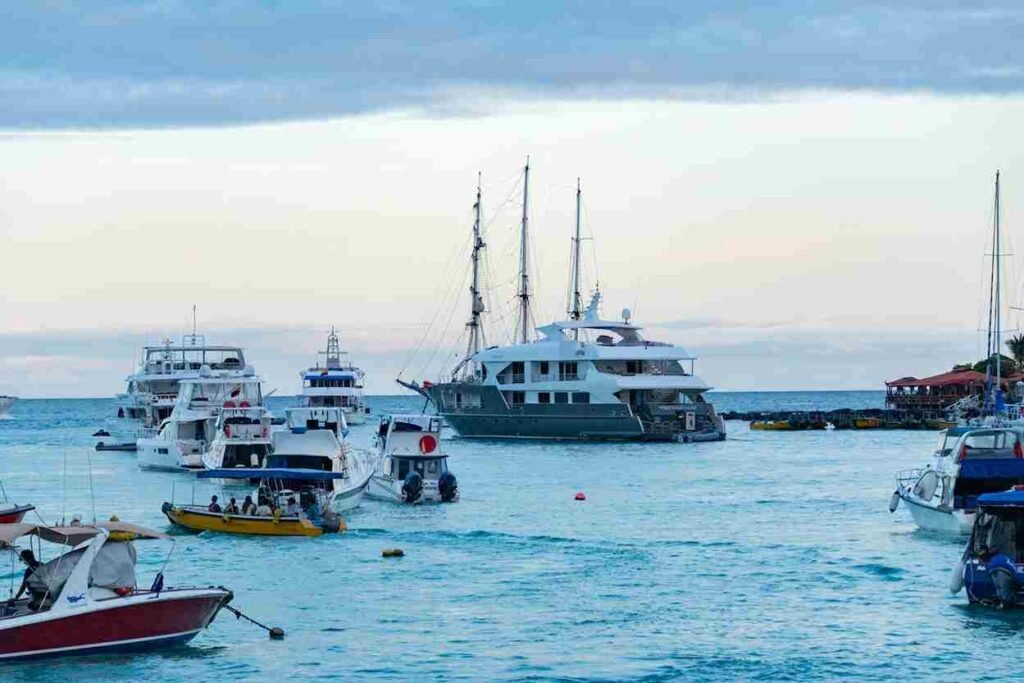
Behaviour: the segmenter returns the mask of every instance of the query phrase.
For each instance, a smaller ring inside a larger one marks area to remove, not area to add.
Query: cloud
[[[912,0],[893,7],[858,1],[825,4],[791,0],[775,3],[691,3],[651,0],[626,3],[556,2],[499,3],[471,0],[443,4],[393,1],[293,0],[285,2],[150,0],[57,0],[37,3],[8,3],[0,30],[0,129],[117,128],[223,124],[330,117],[372,111],[418,108],[446,115],[467,113],[461,101],[467,93],[566,98],[757,98],[781,92],[838,89],[959,93],[1020,93],[1024,76],[1016,39],[1024,25],[1024,10],[982,2],[967,10],[953,0]]]

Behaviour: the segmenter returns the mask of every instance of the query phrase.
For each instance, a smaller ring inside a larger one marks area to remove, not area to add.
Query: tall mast
[[[582,301],[580,287],[581,229],[581,191],[580,178],[577,179],[575,233],[573,238],[572,261],[570,304],[568,313],[571,320],[580,320],[582,313]],[[579,331],[577,328],[574,332],[574,338],[578,339]]]
[[[1001,366],[1001,350],[1000,346],[1001,336],[1001,239],[1000,194],[999,171],[997,171],[995,185],[994,234],[994,255],[993,262],[995,286],[992,294],[994,313],[993,311],[994,326],[993,333],[994,337],[993,344],[993,350],[996,355],[996,392],[1000,390]]]
[[[471,298],[471,316],[467,326],[469,330],[469,337],[466,355],[467,360],[479,352],[483,342],[483,331],[481,325],[481,315],[485,309],[479,288],[479,264],[481,256],[481,250],[486,246],[481,235],[481,217],[482,209],[480,176],[478,173],[478,184],[474,209],[474,214],[472,260],[472,279],[470,288]]]
[[[518,338],[519,343],[528,343],[530,330],[530,294],[528,274],[528,210],[529,158],[528,156],[524,172],[523,206],[521,224],[520,247],[520,274],[519,289],[517,295],[520,301]]]

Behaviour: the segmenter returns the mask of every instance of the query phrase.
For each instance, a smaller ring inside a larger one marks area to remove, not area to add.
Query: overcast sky
[[[900,3],[900,8],[864,3],[781,2],[760,10],[733,3],[538,3],[460,3],[444,9],[410,2],[52,2],[5,6],[0,46],[0,392],[31,396],[103,396],[120,390],[139,345],[187,332],[193,302],[210,341],[247,345],[252,362],[281,393],[292,393],[332,323],[368,373],[371,391],[391,393],[397,372],[409,379],[435,376],[456,350],[467,307],[464,276],[477,172],[483,172],[493,342],[507,332],[521,167],[531,155],[538,321],[562,315],[576,177],[584,188],[588,284],[600,281],[609,317],[629,306],[651,336],[678,342],[700,355],[698,374],[722,389],[875,388],[896,376],[930,374],[977,356],[994,172],[1003,169],[1006,232],[1011,246],[1019,234],[1024,183],[1024,152],[1015,144],[1024,115],[1024,65],[1013,40],[1024,28],[1024,11],[1011,4]],[[1011,304],[1021,302],[1018,256],[1006,259]]]

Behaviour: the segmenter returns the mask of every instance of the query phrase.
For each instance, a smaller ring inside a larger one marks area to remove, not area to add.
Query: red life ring
[[[234,401],[230,400],[226,400],[223,404],[224,408],[235,408],[236,406]]]
[[[422,454],[427,454],[433,452],[437,447],[437,440],[433,435],[428,434],[421,437],[419,441],[419,448]]]
[[[239,407],[242,408],[247,408],[251,407],[251,406],[250,402],[244,400],[239,403]]]

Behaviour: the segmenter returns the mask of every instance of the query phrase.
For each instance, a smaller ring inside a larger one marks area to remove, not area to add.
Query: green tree
[[[1019,334],[1006,340],[1006,345],[1012,355],[1018,366],[1024,365],[1024,334]]]

